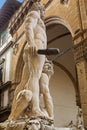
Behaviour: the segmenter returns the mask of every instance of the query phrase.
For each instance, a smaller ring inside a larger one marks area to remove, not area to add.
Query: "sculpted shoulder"
[[[37,11],[32,11],[28,13],[27,17],[29,17],[40,18],[40,13]]]

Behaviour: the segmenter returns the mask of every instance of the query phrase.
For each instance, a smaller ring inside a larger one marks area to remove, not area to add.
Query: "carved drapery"
[[[51,3],[52,2],[54,1],[52,0],[48,0],[46,4],[45,2],[45,8],[47,8]]]

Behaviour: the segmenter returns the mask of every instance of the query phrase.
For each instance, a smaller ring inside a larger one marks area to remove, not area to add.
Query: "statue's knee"
[[[26,99],[29,101],[32,99],[32,92],[29,90],[24,90],[24,94]]]
[[[19,92],[17,96],[16,100],[20,100],[18,99],[23,98],[24,100],[24,98],[28,101],[30,101],[32,97],[32,92],[29,90],[23,90]]]
[[[49,94],[50,93],[48,87],[43,87],[42,91],[44,95],[45,94]]]

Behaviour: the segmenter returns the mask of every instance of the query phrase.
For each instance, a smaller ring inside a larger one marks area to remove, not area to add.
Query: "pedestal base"
[[[8,121],[1,123],[0,124],[0,130],[73,130],[70,128],[57,128],[53,126],[53,124],[52,120],[47,119],[35,118],[37,119],[33,118],[31,119],[24,119],[13,121]]]

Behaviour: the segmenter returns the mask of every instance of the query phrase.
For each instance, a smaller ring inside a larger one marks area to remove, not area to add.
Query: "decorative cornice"
[[[26,0],[25,2],[24,0],[21,6],[17,12],[15,13],[10,21],[9,26],[10,31],[11,35],[13,35],[21,25],[23,23],[24,19],[27,14],[29,9],[32,4],[31,0]]]
[[[77,38],[82,37],[83,37],[83,35],[87,33],[87,29],[82,30],[82,31],[79,29],[78,28],[75,32],[75,37],[74,35],[73,40],[74,42]]]
[[[26,16],[29,10],[32,5],[32,1],[30,0],[25,0],[22,4],[18,11],[15,13],[10,21],[9,26],[10,31],[11,35],[15,35],[14,34],[22,24],[24,20],[24,19]],[[46,9],[53,1],[54,0],[49,0],[44,4],[45,6]]]
[[[46,8],[54,1],[52,0],[48,0],[48,2],[46,2],[45,7]]]
[[[74,54],[75,62],[77,63],[84,59],[86,59],[87,61],[87,38],[81,41],[81,42],[74,46]]]

